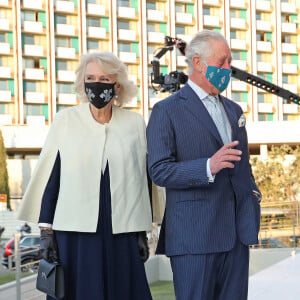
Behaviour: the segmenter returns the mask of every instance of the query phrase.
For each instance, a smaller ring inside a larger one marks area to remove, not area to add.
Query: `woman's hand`
[[[40,238],[40,248],[41,258],[42,258],[49,262],[55,262],[58,260],[57,251],[57,245],[54,233],[52,229],[41,229]]]
[[[141,260],[145,263],[149,257],[149,250],[146,233],[145,231],[141,232],[138,232],[138,244],[139,252]]]

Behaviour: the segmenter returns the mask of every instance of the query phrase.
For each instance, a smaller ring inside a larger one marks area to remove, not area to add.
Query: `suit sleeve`
[[[201,158],[192,160],[178,161],[176,157],[176,142],[184,143],[184,141],[176,141],[176,134],[171,120],[164,106],[163,106],[158,103],[153,108],[147,128],[148,165],[149,174],[154,183],[159,186],[176,189],[199,187],[200,186],[209,184],[206,171],[206,166],[207,158]]]

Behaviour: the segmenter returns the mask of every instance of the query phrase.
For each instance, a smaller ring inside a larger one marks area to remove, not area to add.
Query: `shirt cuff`
[[[262,197],[261,193],[255,190],[252,190],[253,195],[256,197],[259,203],[261,202]]]
[[[38,223],[39,228],[40,227],[43,227],[52,228],[52,224],[44,223]]]
[[[215,178],[215,175],[212,175],[210,168],[210,158],[207,160],[206,169],[208,181],[209,182],[213,183]]]

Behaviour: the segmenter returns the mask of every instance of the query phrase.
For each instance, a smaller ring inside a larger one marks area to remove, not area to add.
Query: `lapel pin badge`
[[[238,126],[240,127],[244,127],[246,123],[246,119],[245,115],[241,115],[238,121]]]

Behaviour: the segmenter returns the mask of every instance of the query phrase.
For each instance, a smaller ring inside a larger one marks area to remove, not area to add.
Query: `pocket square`
[[[244,114],[242,114],[239,119],[238,122],[238,126],[240,127],[244,127],[246,124],[246,118]]]

